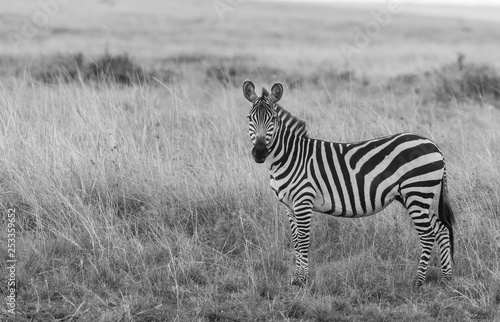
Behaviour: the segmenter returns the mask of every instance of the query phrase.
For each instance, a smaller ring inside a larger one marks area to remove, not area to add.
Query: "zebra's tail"
[[[455,216],[449,202],[446,176],[446,172],[445,170],[443,177],[440,196],[439,207],[439,219],[449,231],[450,249],[452,262],[454,263],[453,255],[454,257],[454,243],[453,226],[455,223]]]

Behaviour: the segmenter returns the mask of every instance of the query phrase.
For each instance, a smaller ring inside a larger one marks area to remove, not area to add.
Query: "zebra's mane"
[[[308,138],[307,130],[305,121],[301,120],[293,115],[279,104],[275,103],[276,108],[279,116],[282,121],[282,123],[286,127],[293,131],[296,137],[301,138],[301,137]],[[270,95],[266,88],[262,87],[262,94],[260,99],[263,100],[265,99]]]
[[[278,114],[284,125],[286,127],[293,131],[294,133],[297,137],[301,137],[308,138],[307,130],[305,121],[301,120],[293,115],[288,111],[278,104],[274,104],[276,105]]]

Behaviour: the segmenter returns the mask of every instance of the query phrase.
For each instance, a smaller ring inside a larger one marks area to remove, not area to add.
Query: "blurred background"
[[[256,65],[279,68],[283,73],[329,71],[347,69],[374,76],[392,76],[402,73],[421,72],[454,61],[460,53],[468,60],[498,67],[498,51],[500,32],[500,8],[495,1],[409,1],[397,0],[385,2],[381,1],[267,1],[235,0],[139,1],[121,0],[83,1],[69,0],[19,1],[13,2],[2,0],[0,18],[0,55],[20,57],[49,56],[57,54],[82,54],[86,60],[107,53],[115,55],[127,53],[139,64],[146,66],[155,65],[174,70],[190,63],[233,64]],[[345,56],[345,48],[356,47],[352,54]]]

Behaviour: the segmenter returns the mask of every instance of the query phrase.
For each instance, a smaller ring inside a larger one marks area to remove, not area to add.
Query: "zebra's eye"
[[[249,113],[247,116],[247,119],[251,120],[251,117]]]

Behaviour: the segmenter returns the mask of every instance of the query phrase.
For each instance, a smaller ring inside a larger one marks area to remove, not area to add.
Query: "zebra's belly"
[[[332,210],[336,211],[332,208],[333,204],[330,199],[325,199],[322,195],[318,194],[315,199],[313,205],[313,211],[324,213],[331,212]],[[337,210],[341,211],[341,209],[337,209]]]
[[[348,208],[344,208],[339,205],[333,205],[333,204],[329,199],[325,200],[322,196],[318,196],[315,200],[313,206],[313,211],[314,211],[331,215],[336,216],[341,216],[352,217],[356,212],[352,210],[354,209]]]
[[[369,216],[377,213],[381,211],[394,201],[394,194],[390,194],[382,201],[376,202],[374,209],[370,206],[362,208],[359,202],[353,205],[347,200],[344,201],[345,205],[338,201],[336,202],[329,198],[325,198],[321,195],[317,195],[314,201],[313,206],[313,211],[328,214],[333,216],[346,217],[353,217],[351,218]]]

